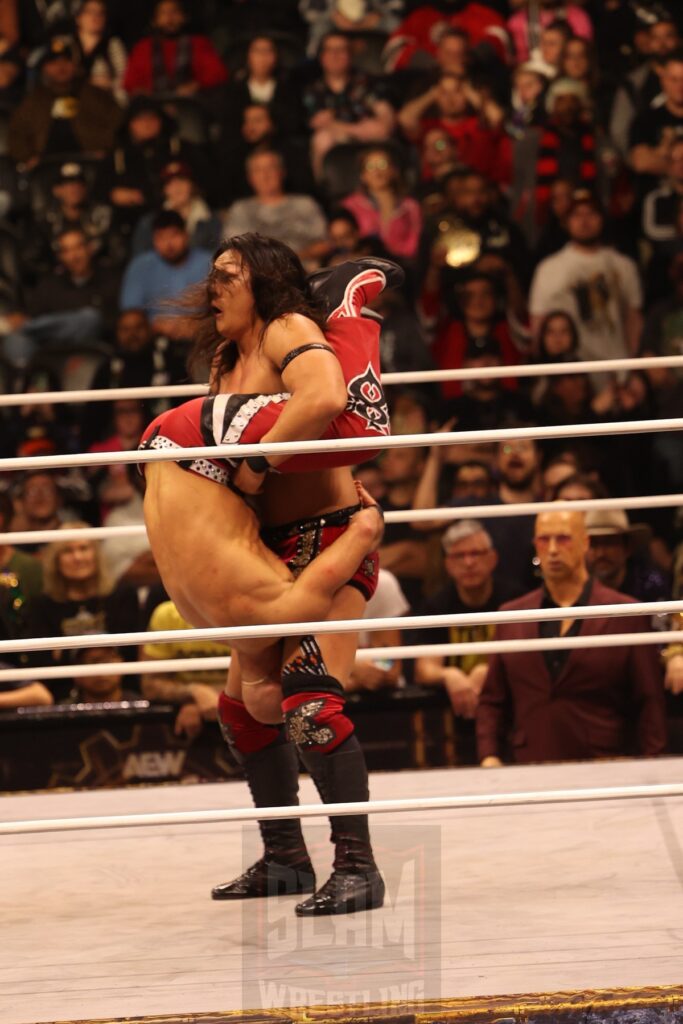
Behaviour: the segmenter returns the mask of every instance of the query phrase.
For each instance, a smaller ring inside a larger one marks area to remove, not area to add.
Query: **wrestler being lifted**
[[[232,237],[217,253],[196,324],[195,358],[211,363],[217,395],[187,403],[160,416],[146,431],[142,446],[165,447],[349,437],[383,438],[390,430],[379,374],[379,325],[362,310],[386,285],[400,285],[403,272],[389,261],[366,259],[322,271],[307,282],[299,260],[287,246],[254,234]],[[381,530],[376,509],[362,509],[348,464],[359,460],[351,453],[336,452],[313,456],[252,458],[234,464],[220,459],[149,465],[146,515],[151,544],[167,589],[187,618],[197,625],[358,618],[377,585],[377,546]],[[298,802],[299,755],[325,802],[366,802],[369,795],[365,760],[345,709],[344,688],[355,658],[356,635],[302,636],[265,649],[239,643],[219,709],[222,728],[235,757],[242,763],[256,806],[287,806]],[[385,889],[372,853],[366,814],[331,819],[335,856],[332,875],[318,891],[298,819],[260,822],[265,855],[236,880],[214,888],[214,899],[234,899],[290,893],[314,893],[296,908],[298,915],[346,913],[382,905]],[[259,539],[257,519],[239,495],[256,495],[266,549]],[[227,533],[234,539],[232,555],[216,556]],[[235,562],[235,535],[240,536],[240,558]]]

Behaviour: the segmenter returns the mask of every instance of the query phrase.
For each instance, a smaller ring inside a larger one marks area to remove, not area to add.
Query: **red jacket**
[[[500,184],[508,184],[511,180],[512,167],[511,160],[511,149],[508,138],[502,130],[490,128],[480,122],[478,117],[470,115],[456,120],[437,117],[426,117],[421,120],[420,125],[422,139],[431,129],[438,128],[447,132],[454,141],[460,161],[467,167]]]
[[[596,637],[595,646],[572,650],[558,677],[553,682],[541,651],[493,655],[480,699],[476,721],[479,760],[491,755],[500,756],[503,740],[509,735],[515,763],[532,763],[621,757],[629,753],[629,733],[635,733],[638,754],[648,757],[661,755],[666,745],[665,702],[661,668],[655,646],[628,646],[628,634],[651,631],[650,618],[641,616],[583,619],[579,635]],[[539,638],[538,622],[499,625],[495,638],[501,640]],[[594,580],[588,605],[632,603],[632,599]],[[544,590],[539,589],[503,606],[501,610],[541,608]],[[624,647],[599,647],[599,636],[611,633],[624,633]]]
[[[444,28],[456,28],[466,33],[472,47],[484,42],[488,42],[503,61],[507,58],[510,47],[505,21],[502,16],[485,4],[470,1],[458,12],[448,14],[427,4],[419,7],[406,17],[391,35],[386,49],[392,55],[387,64],[387,72],[410,67],[415,55],[422,52],[435,56],[438,40]]]
[[[191,79],[203,89],[215,87],[227,81],[227,72],[220,57],[208,37],[194,34],[191,38],[191,58],[190,63]],[[124,87],[129,93],[153,91],[153,61],[152,36],[139,40],[130,53],[124,79]],[[176,67],[178,40],[174,38],[161,39],[163,61],[167,75],[172,78]]]

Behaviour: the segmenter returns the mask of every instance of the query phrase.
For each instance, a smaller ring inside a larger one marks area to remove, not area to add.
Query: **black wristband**
[[[257,474],[265,474],[271,467],[266,457],[256,455],[258,456],[250,456],[245,459],[246,463],[253,472]]]

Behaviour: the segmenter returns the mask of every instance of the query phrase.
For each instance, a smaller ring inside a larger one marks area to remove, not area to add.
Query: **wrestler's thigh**
[[[328,674],[335,677],[343,684],[348,682],[355,660],[358,643],[358,632],[351,633],[325,634],[315,637],[323,657]],[[337,620],[363,618],[367,602],[356,587],[345,586],[336,595],[327,620]],[[283,664],[299,653],[298,642],[294,640],[285,643],[285,655]]]

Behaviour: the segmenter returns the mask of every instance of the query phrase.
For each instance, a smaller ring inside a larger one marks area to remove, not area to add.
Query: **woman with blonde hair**
[[[47,546],[43,554],[44,592],[27,602],[23,636],[33,637],[132,632],[144,628],[140,620],[137,591],[127,587],[113,588],[97,541],[85,539],[56,541]],[[36,666],[38,678],[40,666],[74,664],[75,653],[56,646],[51,652],[35,652],[23,656],[23,664]],[[67,696],[73,683],[67,679],[51,681],[49,687],[57,701]],[[61,530],[87,528],[88,524],[78,521],[61,524]]]

